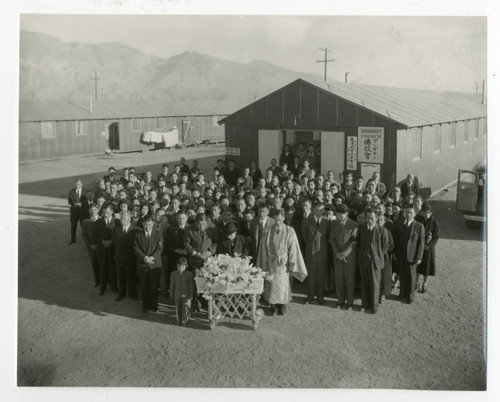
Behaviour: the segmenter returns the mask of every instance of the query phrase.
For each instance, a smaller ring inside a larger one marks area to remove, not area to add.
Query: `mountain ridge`
[[[234,100],[242,102],[251,102],[254,98],[259,98],[298,78],[322,79],[319,75],[295,72],[262,60],[256,60],[245,63],[222,59],[218,57],[189,50],[166,58],[162,58],[117,42],[106,42],[95,44],[76,42],[66,42],[50,35],[27,31],[21,31],[20,46],[20,99],[81,99],[94,94],[94,71],[98,71],[98,98],[107,99],[154,99],[165,98],[183,100]]]

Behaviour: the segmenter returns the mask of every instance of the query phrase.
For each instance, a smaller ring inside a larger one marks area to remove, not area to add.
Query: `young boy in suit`
[[[186,270],[187,266],[187,259],[184,257],[179,257],[177,264],[177,271],[171,272],[170,287],[170,293],[174,300],[176,307],[177,324],[180,326],[186,326],[190,318],[191,300],[193,298],[194,284],[193,274],[189,271]]]

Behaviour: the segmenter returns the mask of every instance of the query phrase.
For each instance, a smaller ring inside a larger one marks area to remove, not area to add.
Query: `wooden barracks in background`
[[[177,127],[179,134],[179,140],[188,142],[205,140],[224,141],[224,128],[218,124],[219,120],[240,107],[241,103],[229,101],[186,101],[146,100],[108,100],[90,101],[50,100],[21,100],[19,112],[19,161],[27,161],[49,159],[68,156],[91,154],[103,154],[106,148],[121,151],[128,151],[152,148],[154,146],[141,144],[139,140],[142,133],[146,131],[165,131]]]
[[[243,167],[255,161],[263,171],[269,166],[271,158],[279,158],[284,144],[294,145],[304,142],[321,146],[321,171],[333,170],[337,180],[341,172],[353,172],[354,176],[363,175],[366,181],[375,170],[380,171],[382,181],[391,188],[405,178],[408,173],[416,175],[423,187],[430,187],[430,192],[435,193],[456,180],[459,168],[468,169],[486,158],[486,107],[481,96],[472,94],[406,89],[336,82],[312,82],[299,79],[220,120],[225,125],[226,159],[234,158],[238,166]]]

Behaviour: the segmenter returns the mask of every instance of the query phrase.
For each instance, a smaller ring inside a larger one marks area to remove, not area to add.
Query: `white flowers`
[[[229,287],[249,287],[255,279],[263,279],[272,280],[272,276],[257,267],[253,266],[250,262],[250,257],[242,258],[238,256],[232,257],[226,254],[219,254],[221,255],[212,256],[206,259],[205,263],[201,269],[196,269],[196,277],[200,277],[206,279],[206,287],[209,289],[218,284]]]

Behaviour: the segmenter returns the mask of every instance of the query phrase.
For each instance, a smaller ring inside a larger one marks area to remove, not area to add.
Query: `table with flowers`
[[[237,318],[242,319],[251,318],[253,329],[257,329],[260,321],[264,315],[263,310],[256,307],[263,290],[265,280],[272,280],[271,275],[252,265],[249,257],[243,258],[238,256],[234,257],[222,254],[208,257],[201,268],[196,270],[195,280],[197,288],[197,293],[202,294],[208,302],[208,319],[211,330],[215,327],[217,321],[223,318]]]

